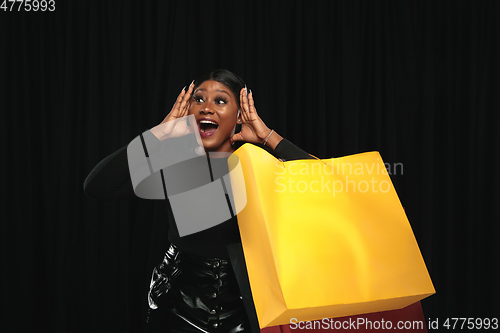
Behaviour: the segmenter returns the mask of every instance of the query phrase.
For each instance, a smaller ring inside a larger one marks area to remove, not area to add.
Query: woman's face
[[[189,111],[188,113],[195,116],[198,127],[205,151],[224,152],[231,152],[235,149],[231,148],[230,139],[236,124],[239,106],[233,94],[229,88],[223,84],[212,80],[208,80],[199,85],[193,93]]]

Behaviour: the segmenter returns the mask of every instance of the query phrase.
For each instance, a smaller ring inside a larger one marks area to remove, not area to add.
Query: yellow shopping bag
[[[280,161],[264,150],[246,143],[229,160],[232,170],[239,162],[244,173],[231,173],[231,179],[241,237],[251,290],[260,328],[290,323],[291,318],[300,321],[316,320],[403,308],[434,293],[434,288],[407,218],[379,153],[371,152],[331,159],[317,160]]]

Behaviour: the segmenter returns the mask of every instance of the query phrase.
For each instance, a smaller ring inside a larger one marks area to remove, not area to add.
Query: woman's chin
[[[229,139],[221,142],[220,140],[213,140],[216,138],[208,137],[202,137],[202,142],[205,149],[205,151],[211,152],[218,151],[233,151]]]
[[[213,151],[221,144],[219,144],[214,140],[210,137],[201,137],[202,142],[204,147],[206,151]]]

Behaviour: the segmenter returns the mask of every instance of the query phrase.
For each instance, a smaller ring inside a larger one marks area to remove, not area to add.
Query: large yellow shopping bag
[[[237,149],[229,161],[230,165],[240,163],[243,173],[230,173],[235,204],[238,211],[238,220],[249,281],[260,328],[289,323],[293,317],[295,322],[353,315],[397,309],[407,306],[435,293],[433,286],[408,220],[379,153],[369,152],[339,158],[319,160],[302,160],[283,162],[256,146],[246,144]]]

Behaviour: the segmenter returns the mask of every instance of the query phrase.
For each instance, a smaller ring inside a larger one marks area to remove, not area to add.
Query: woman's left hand
[[[247,89],[243,88],[240,92],[240,116],[238,123],[242,125],[241,131],[239,133],[235,133],[231,138],[231,145],[236,141],[243,141],[253,143],[263,144],[268,136],[271,132],[271,129],[269,129],[258,115],[255,106],[252,92],[250,91],[247,95]]]

